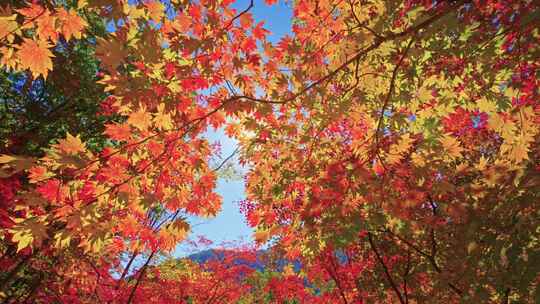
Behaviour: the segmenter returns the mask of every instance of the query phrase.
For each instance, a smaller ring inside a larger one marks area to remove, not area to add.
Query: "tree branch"
[[[132,301],[134,297],[136,290],[141,282],[146,270],[148,265],[156,252],[154,249],[154,252],[153,250],[143,266],[140,271],[140,273],[134,286],[132,289],[126,304],[130,304]]]
[[[380,263],[383,268],[386,277],[392,288],[396,294],[401,304],[406,304],[397,286],[392,278],[390,273],[388,269],[378,251],[375,245],[373,240],[372,233],[368,231],[368,239],[372,249],[374,252],[379,263]]]
[[[224,27],[224,31],[226,31],[233,25],[234,21],[235,21],[240,18],[240,17],[246,13],[252,8],[253,8],[254,4],[253,0],[250,0],[250,2],[249,6],[237,15],[231,19],[229,23]]]
[[[218,171],[231,159],[240,151],[240,147],[239,146],[226,158],[217,166],[213,169],[211,170],[215,172]]]
[[[398,62],[393,70],[389,89],[383,104],[375,133],[375,143],[376,147],[375,148],[377,152],[379,148],[379,134],[383,125],[384,117],[386,110],[390,103],[391,98],[395,89],[395,84],[397,77],[398,72],[401,65],[406,57],[408,52],[414,41],[416,36],[412,37],[406,47],[403,51]],[[381,158],[381,165],[383,162]]]

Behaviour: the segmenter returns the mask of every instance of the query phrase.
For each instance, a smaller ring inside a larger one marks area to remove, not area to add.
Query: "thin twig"
[[[249,6],[237,15],[231,19],[229,23],[224,27],[225,32],[226,31],[233,25],[234,21],[235,21],[240,18],[240,17],[246,13],[252,8],[253,8],[254,4],[253,0],[251,0]]]
[[[213,169],[211,170],[215,172],[218,171],[231,159],[240,151],[240,146],[236,146],[238,147],[226,158],[216,167]]]

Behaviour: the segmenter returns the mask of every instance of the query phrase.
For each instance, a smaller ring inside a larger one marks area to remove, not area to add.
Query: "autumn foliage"
[[[0,163],[0,300],[7,303],[539,303],[540,289],[540,2],[531,0],[407,1],[313,0],[280,1],[186,0],[74,0],[5,1],[0,6],[1,120]],[[246,166],[246,200],[239,204],[258,244],[270,244],[263,254],[254,247],[229,248],[203,264],[169,256],[190,234],[189,216],[212,217],[220,211],[222,199],[215,190],[222,164],[214,164],[219,152],[204,132],[220,128],[239,141],[240,162]],[[273,5],[290,5],[294,15],[291,33],[273,44],[263,21],[256,21],[251,12],[254,6]],[[254,267],[264,254],[264,268]]]

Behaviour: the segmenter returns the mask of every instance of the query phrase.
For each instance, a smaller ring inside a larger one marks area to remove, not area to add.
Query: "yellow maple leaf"
[[[82,38],[82,32],[88,25],[86,21],[81,17],[73,10],[68,11],[62,8],[58,12],[58,18],[61,23],[62,33],[66,40],[70,40],[73,37],[80,39]]]
[[[173,127],[173,122],[169,113],[165,113],[164,109],[165,105],[162,103],[158,105],[157,109],[158,111],[154,118],[154,122],[157,128],[161,129],[162,130],[171,130]]]
[[[477,102],[477,106],[480,111],[485,112],[489,114],[495,113],[497,112],[497,108],[496,104],[488,100],[487,98],[483,97]]]
[[[128,119],[127,121],[129,124],[142,131],[146,131],[151,126],[152,120],[152,116],[147,112],[146,111],[144,107],[142,107],[136,112],[134,112],[130,114]]]
[[[425,158],[424,156],[418,153],[412,153],[411,158],[412,163],[417,167],[423,167],[426,165]]]
[[[459,141],[454,137],[449,134],[445,134],[440,141],[447,153],[451,158],[457,158],[461,156],[461,151],[462,153],[463,149],[460,145]]]
[[[488,122],[488,127],[493,130],[500,134],[503,139],[508,143],[513,142],[517,128],[516,124],[512,120],[508,119],[503,119],[503,116],[496,113],[492,114],[494,115],[490,115]]]
[[[517,138],[513,138],[511,141],[505,142],[501,147],[501,152],[507,154],[508,158],[511,162],[516,163],[516,164],[529,159],[528,154],[529,150],[529,146],[533,139],[525,134],[521,134]]]
[[[15,51],[15,49],[11,48],[3,47],[1,48],[0,49],[0,54],[3,54],[0,58],[0,66],[1,66],[5,67],[8,71],[16,69],[17,65],[17,59]]]
[[[521,161],[529,159],[528,158],[528,153],[529,151],[527,146],[519,144],[517,144],[512,147],[508,156],[510,160],[516,163],[520,163]]]
[[[417,96],[419,100],[423,103],[427,102],[433,98],[432,94],[431,89],[428,88],[424,86],[418,90]]]
[[[294,266],[291,264],[287,264],[287,265],[283,267],[283,274],[286,276],[292,276],[296,274],[294,270]]]
[[[0,164],[3,164],[12,162],[16,160],[17,158],[17,157],[9,155],[3,154],[4,155],[0,155]]]
[[[504,94],[508,99],[517,98],[519,96],[519,92],[520,92],[518,89],[510,87],[508,87],[504,90]]]
[[[488,160],[483,156],[481,156],[478,162],[475,166],[475,169],[481,172],[485,170],[488,164]]]
[[[29,69],[33,76],[37,77],[42,74],[46,79],[49,70],[52,70],[52,62],[51,58],[55,56],[52,53],[49,48],[51,47],[48,42],[39,40],[40,41],[36,41],[31,39],[24,39],[23,43],[19,48],[19,50],[16,55],[21,69]]]
[[[66,248],[70,245],[71,239],[71,235],[68,231],[64,230],[57,232],[54,237],[55,241],[55,246],[58,248]]]
[[[9,43],[13,43],[15,36],[15,34],[20,35],[21,31],[19,25],[16,21],[17,14],[12,14],[14,15],[6,16],[0,16],[0,37],[5,37],[5,38]]]
[[[397,143],[392,145],[390,149],[389,153],[386,159],[387,163],[391,165],[394,164],[398,163],[402,158],[406,152],[408,152],[414,141],[415,140],[411,138],[409,132],[401,137]]]
[[[158,233],[160,240],[162,244],[161,245],[162,249],[167,251],[174,249],[177,244],[182,241],[186,238],[190,230],[190,226],[184,219],[179,219],[172,222],[165,226],[165,229],[161,229]]]
[[[9,231],[13,234],[12,241],[17,244],[17,252],[23,249],[33,245],[35,243],[39,246],[43,240],[48,236],[46,232],[47,228],[45,224],[36,217],[32,218],[26,219],[15,219],[16,225]]]
[[[388,165],[394,165],[399,163],[402,158],[400,154],[394,154],[391,153],[383,155],[384,159],[384,162]]]
[[[77,154],[86,150],[85,146],[82,142],[79,135],[75,136],[77,137],[72,136],[68,131],[66,138],[64,139],[59,140],[59,143],[54,146],[62,152],[68,154]]]

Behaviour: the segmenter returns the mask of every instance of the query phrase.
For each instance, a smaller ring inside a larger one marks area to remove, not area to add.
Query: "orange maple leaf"
[[[253,18],[251,14],[250,13],[246,13],[242,15],[241,14],[240,21],[241,27],[246,29],[250,27],[253,23]]]
[[[129,138],[131,133],[131,129],[129,125],[127,124],[120,124],[112,123],[114,124],[109,124],[105,125],[106,130],[105,130],[104,134],[108,135],[111,139],[118,140],[125,140]]]
[[[36,183],[47,179],[51,177],[53,175],[52,174],[48,172],[46,167],[42,166],[35,166],[28,170],[30,183]]]
[[[178,14],[174,21],[173,26],[175,29],[181,32],[183,32],[188,31],[190,27],[192,24],[192,19],[188,16],[184,14],[180,13],[181,14]]]
[[[32,4],[28,7],[21,8],[16,10],[17,12],[25,17],[26,17],[27,21],[30,20],[34,19],[34,20],[44,14],[46,10],[47,9],[36,3]]]
[[[75,137],[73,136],[69,133],[67,133],[66,139],[63,139],[59,140],[59,142],[56,146],[59,150],[67,154],[77,154],[80,152],[84,152],[86,149],[79,136],[79,135]]]
[[[73,10],[67,11],[63,8],[58,11],[58,18],[62,25],[62,33],[67,40],[70,40],[72,36],[78,39],[81,39],[82,35],[82,32],[88,25],[85,20],[78,15]]]
[[[161,2],[156,1],[154,2],[149,2],[145,5],[147,8],[150,19],[156,22],[159,22],[164,15],[164,11],[165,7]]]
[[[52,70],[52,62],[51,58],[55,56],[52,53],[49,49],[50,46],[48,42],[44,41],[36,41],[29,39],[25,39],[22,44],[19,48],[17,55],[21,69],[29,69],[34,77],[42,75],[46,78],[49,70]]]
[[[50,15],[47,10],[41,17],[37,19],[36,24],[36,30],[38,37],[42,40],[46,40],[50,38],[53,43],[57,41],[58,35],[56,28],[55,29],[56,18]]]

